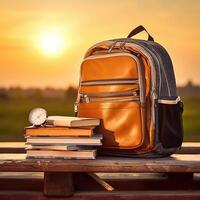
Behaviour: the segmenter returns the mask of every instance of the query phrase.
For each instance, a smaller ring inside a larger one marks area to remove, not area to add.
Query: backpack
[[[156,43],[152,37],[143,26],[139,26],[132,30],[129,35],[125,38],[109,40],[98,43],[91,47],[86,53],[83,61],[81,65],[79,86],[77,99],[75,103],[75,112],[78,117],[91,117],[101,119],[100,126],[95,129],[95,132],[103,134],[103,148],[99,150],[101,154],[108,155],[135,157],[154,157],[169,156],[178,150],[181,146],[183,139],[183,129],[182,120],[183,104],[177,95],[175,77],[172,62],[166,50],[160,44]],[[148,40],[131,39],[131,37],[141,32],[145,30],[148,35]]]

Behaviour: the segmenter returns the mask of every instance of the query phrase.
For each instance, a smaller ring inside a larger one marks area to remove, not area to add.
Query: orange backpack
[[[103,134],[103,148],[101,152],[108,155],[133,156],[146,156],[150,157],[165,156],[172,154],[181,146],[183,138],[182,115],[183,105],[176,93],[176,85],[172,62],[168,54],[164,48],[153,40],[153,38],[146,30],[143,26],[138,26],[126,38],[104,41],[97,44],[89,48],[81,65],[80,80],[77,100],[75,104],[75,110],[78,117],[92,117],[101,119],[101,124],[95,131]],[[142,31],[146,31],[148,35],[148,41],[142,40],[131,39],[131,37]]]

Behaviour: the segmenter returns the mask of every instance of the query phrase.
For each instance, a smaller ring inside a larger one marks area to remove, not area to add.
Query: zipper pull
[[[84,96],[83,94],[83,98],[84,98],[86,103],[89,103],[90,101],[89,96],[85,94]]]
[[[154,100],[159,98],[158,97],[158,96],[155,89],[153,89],[151,93],[151,95]]]
[[[139,95],[139,91],[137,90],[138,91],[133,91],[133,96],[138,96]]]
[[[137,96],[137,92],[134,91],[133,94],[133,96]]]
[[[78,111],[78,103],[75,103],[74,106],[74,112],[77,113]]]
[[[78,92],[77,98],[74,104],[74,112],[77,113],[78,111],[78,106],[80,102],[80,100],[81,94]]]

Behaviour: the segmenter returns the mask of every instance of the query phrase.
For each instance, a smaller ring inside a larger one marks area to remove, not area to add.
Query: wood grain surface
[[[78,192],[73,195],[75,196],[69,197],[52,197],[48,198],[47,196],[44,196],[42,192],[24,191],[12,191],[14,192],[8,191],[0,191],[0,199],[3,200],[37,200],[89,200],[148,200],[146,199],[153,200],[199,200],[200,194],[200,192],[198,191],[181,190],[177,192],[178,191],[172,191],[168,190],[170,191],[158,191],[160,192],[154,191],[127,191],[107,192],[103,191],[99,192],[94,191],[90,192]]]
[[[142,158],[131,158],[109,157],[99,157],[94,160],[75,160],[53,159],[26,159],[26,154],[0,154],[0,172],[62,172],[116,172],[171,172],[196,173],[200,173],[200,154],[194,154],[196,155],[188,154],[176,154],[170,157],[164,158],[156,158],[152,159]]]

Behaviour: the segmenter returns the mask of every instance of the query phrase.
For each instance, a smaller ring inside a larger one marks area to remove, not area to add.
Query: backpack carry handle
[[[128,38],[130,38],[139,33],[143,31],[145,31],[148,35],[148,40],[150,41],[154,41],[154,39],[145,28],[141,25],[139,25],[139,26],[132,30],[127,37]]]

